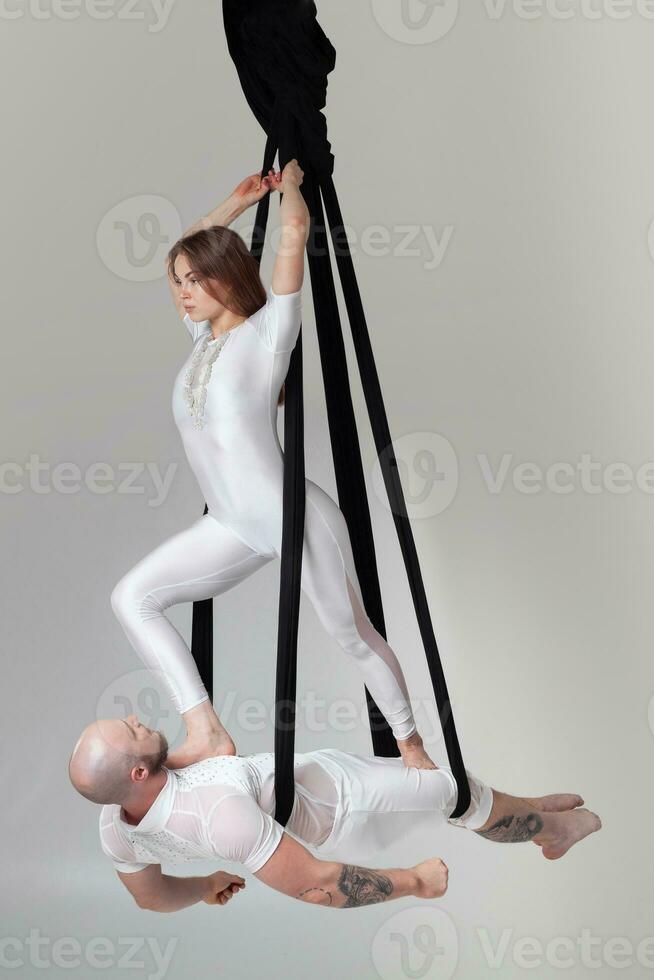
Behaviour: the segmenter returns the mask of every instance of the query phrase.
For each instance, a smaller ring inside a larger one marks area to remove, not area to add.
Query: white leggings
[[[163,612],[176,603],[200,601],[224,593],[277,556],[258,553],[208,512],[183,530],[166,539],[123,576],[111,593],[111,605],[133,647],[147,667],[160,672],[175,708],[182,714],[209,698],[187,644]],[[301,590],[309,597],[322,624],[341,647],[357,661],[365,683],[397,739],[406,739],[416,731],[405,680],[395,653],[371,623],[364,608],[345,517],[330,496],[315,486],[307,497],[301,581]]]

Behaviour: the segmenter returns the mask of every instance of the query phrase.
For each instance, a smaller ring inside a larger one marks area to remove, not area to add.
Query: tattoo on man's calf
[[[536,813],[532,813],[525,816],[516,816],[508,815],[500,819],[486,831],[479,831],[480,835],[492,841],[512,843],[532,840],[543,828],[542,818]]]

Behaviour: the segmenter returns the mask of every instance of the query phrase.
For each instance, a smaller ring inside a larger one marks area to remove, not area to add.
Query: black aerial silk
[[[326,106],[327,76],[335,67],[335,50],[318,23],[314,0],[223,0],[223,16],[229,50],[250,108],[267,135],[262,171],[265,176],[279,153],[279,170],[295,157],[305,173],[301,189],[312,219],[307,251],[339,504],[347,522],[366,611],[377,631],[386,638],[384,618],[369,509],[323,209],[324,202],[371,426],[406,570],[444,734],[448,757],[458,788],[457,804],[451,816],[461,816],[470,806],[470,792],[397,467],[367,325],[332,175],[335,166],[322,109]],[[305,487],[302,367],[302,335],[300,331],[285,383],[283,508],[275,720],[275,819],[286,826],[294,802],[295,713],[297,645],[305,505]],[[212,599],[193,603],[192,652],[208,692],[213,690]],[[388,725],[366,687],[367,706],[375,756],[399,756],[399,750]],[[269,193],[259,202],[250,252],[260,263],[271,199]]]

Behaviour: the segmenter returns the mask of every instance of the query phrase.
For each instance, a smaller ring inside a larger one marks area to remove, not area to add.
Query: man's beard
[[[169,751],[169,746],[165,734],[160,731],[155,732],[159,736],[160,742],[160,746],[159,751],[148,755],[145,760],[148,766],[149,771],[153,775],[159,772],[167,759]]]
[[[163,732],[159,731],[158,733],[160,737],[161,745],[159,761],[159,766],[163,766],[168,756],[169,751],[169,747],[167,739]]]

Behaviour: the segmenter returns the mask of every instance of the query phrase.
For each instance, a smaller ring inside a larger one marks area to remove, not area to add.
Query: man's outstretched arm
[[[440,898],[447,889],[448,869],[440,859],[435,858],[408,869],[372,869],[351,864],[321,860],[312,855],[301,843],[285,833],[272,856],[254,876],[278,891],[304,902],[334,908],[354,908],[405,897]]]
[[[351,864],[324,861],[315,857],[298,841],[284,833],[276,850],[255,876],[269,887],[304,902],[335,908],[353,908],[411,896],[426,899],[441,897],[447,889],[448,869],[440,859],[435,858],[408,869],[371,869]],[[221,870],[206,877],[179,877],[162,874],[160,865],[153,865],[141,871],[132,873],[116,872],[140,908],[160,912],[173,912],[204,901],[209,904],[223,904],[245,886],[244,878]]]

